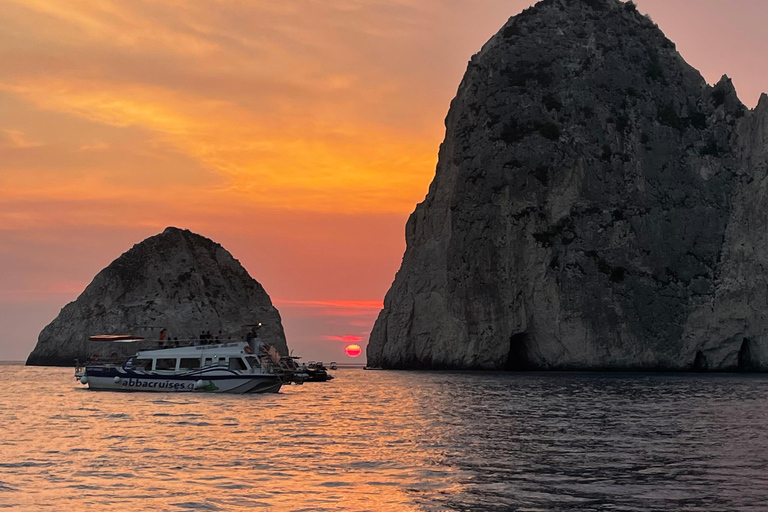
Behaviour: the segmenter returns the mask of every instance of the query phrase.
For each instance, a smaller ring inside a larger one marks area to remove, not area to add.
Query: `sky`
[[[5,0],[0,3],[0,360],[25,360],[43,327],[83,291],[95,274],[136,243],[171,226],[189,229],[223,244],[265,288],[281,313],[290,349],[306,358],[355,363],[343,351],[350,342],[364,346],[405,250],[404,228],[408,215],[425,196],[434,172],[448,108],[471,56],[511,17],[535,2],[524,0],[75,0]],[[712,84],[728,73],[744,103],[752,109],[768,86],[767,2],[763,0],[637,0],[638,7],[658,24],[682,54]]]

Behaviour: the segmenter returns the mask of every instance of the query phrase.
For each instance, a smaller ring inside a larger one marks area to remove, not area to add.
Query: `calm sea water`
[[[726,375],[502,374],[375,372],[350,369],[338,370],[334,382],[285,387],[279,394],[246,396],[92,392],[80,388],[69,369],[0,366],[0,507],[20,511],[229,511],[252,510],[297,511],[670,511],[763,511],[768,507],[768,377]]]

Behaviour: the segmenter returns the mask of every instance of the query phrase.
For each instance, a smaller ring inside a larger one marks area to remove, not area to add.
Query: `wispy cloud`
[[[423,101],[403,93],[412,77],[395,72],[402,64],[381,58],[395,41],[420,35],[410,20],[418,10],[409,2],[317,2],[301,0],[249,3],[226,1],[128,3],[106,0],[88,0],[65,6],[53,0],[16,0],[0,5],[5,30],[0,36],[0,89],[39,113],[64,114],[56,121],[75,133],[100,126],[123,129],[123,139],[96,145],[91,141],[66,141],[72,152],[102,153],[116,161],[125,159],[114,147],[177,153],[221,177],[221,204],[234,197],[250,198],[256,192],[262,206],[279,210],[407,213],[423,196],[434,168],[441,116],[428,115]],[[122,187],[141,188],[141,175],[123,182]],[[90,167],[89,174],[97,178],[109,171]],[[52,170],[58,163],[56,157],[45,155]],[[31,142],[13,135],[16,146]],[[136,141],[137,130],[146,135]]]
[[[0,147],[25,149],[28,148],[38,147],[43,145],[42,143],[29,140],[26,134],[20,130],[6,129],[2,129],[3,136],[0,136]]]
[[[345,335],[341,336],[335,335],[327,335],[322,338],[331,341],[339,341],[345,343],[359,343],[363,341],[363,337],[358,335]]]
[[[383,306],[382,300],[296,300],[276,299],[272,300],[279,309],[291,310],[298,314],[305,316],[342,317],[346,318],[348,322],[354,322],[353,318],[365,319],[364,325],[371,323]]]
[[[74,281],[59,281],[45,284],[37,288],[15,289],[0,289],[0,303],[25,303],[47,301],[67,301],[72,300],[84,290],[88,283]]]
[[[106,151],[110,149],[110,145],[101,141],[95,141],[95,142],[87,144],[82,145],[77,151]]]
[[[370,300],[303,300],[279,299],[272,300],[276,305],[314,308],[323,308],[328,307],[342,309],[375,310],[380,310],[383,306],[383,301],[378,299]]]

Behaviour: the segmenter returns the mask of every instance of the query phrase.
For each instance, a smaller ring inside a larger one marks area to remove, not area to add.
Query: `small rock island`
[[[768,371],[768,98],[763,94],[754,111],[743,106],[727,76],[712,87],[680,56],[671,40],[630,2],[615,0],[545,0],[511,18],[471,61],[449,112],[435,176],[428,193],[406,223],[407,252],[371,334],[367,351],[369,366],[406,369],[748,371]]]
[[[170,343],[175,338],[187,341],[205,331],[224,341],[230,336],[243,338],[254,324],[262,323],[259,333],[261,340],[275,346],[282,355],[288,352],[280,316],[263,287],[253,279],[237,260],[218,243],[186,230],[170,227],[161,233],[137,244],[96,275],[77,300],[65,306],[57,317],[40,333],[37,345],[27,360],[27,365],[71,366],[77,358],[83,362],[99,349],[101,357],[115,352],[122,356],[121,348],[107,347],[101,349],[88,342],[89,336],[99,334],[126,334],[144,336],[153,347],[164,328]],[[136,346],[123,348],[135,353]]]

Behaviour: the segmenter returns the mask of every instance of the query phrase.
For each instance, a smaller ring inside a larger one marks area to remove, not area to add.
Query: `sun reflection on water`
[[[6,434],[0,444],[0,506],[8,500],[28,511],[79,504],[105,511],[124,510],[128,503],[135,510],[242,510],[262,507],[271,510],[420,510],[413,499],[424,489],[449,488],[446,468],[435,467],[423,447],[427,437],[435,437],[428,424],[417,420],[420,413],[414,391],[404,388],[385,388],[368,386],[362,370],[341,370],[333,382],[284,387],[282,393],[247,396],[92,392],[78,387],[70,375],[71,370],[9,367],[0,368],[6,389],[1,405]]]

